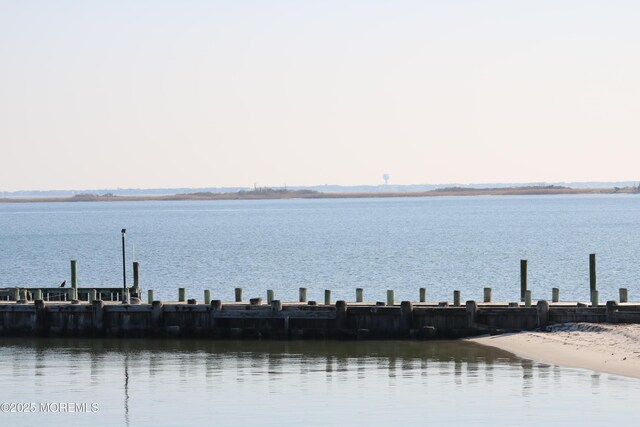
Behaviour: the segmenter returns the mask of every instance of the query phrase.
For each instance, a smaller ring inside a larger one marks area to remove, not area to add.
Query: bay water
[[[215,299],[232,300],[234,287],[244,287],[246,297],[265,296],[266,289],[274,289],[278,298],[295,301],[298,287],[308,287],[310,299],[322,300],[323,289],[333,289],[334,299],[354,300],[356,287],[364,288],[367,301],[384,300],[387,289],[394,289],[398,300],[417,300],[419,287],[426,287],[429,301],[450,300],[453,289],[462,290],[463,299],[481,299],[483,286],[493,287],[495,300],[516,301],[519,297],[519,259],[528,259],[530,286],[535,298],[550,298],[551,287],[560,287],[562,300],[588,300],[588,253],[597,253],[600,299],[616,299],[618,287],[628,287],[633,301],[640,292],[640,242],[640,197],[629,195],[604,196],[530,196],[367,199],[0,204],[0,286],[56,286],[69,277],[69,259],[78,259],[80,286],[122,286],[121,228],[126,228],[127,274],[131,281],[130,261],[140,261],[143,290],[153,289],[159,299],[177,299],[177,287],[186,287],[189,297],[202,299],[203,289],[211,289]],[[0,425],[174,426],[179,425],[386,425],[399,422],[421,425],[603,425],[638,425],[632,409],[640,396],[640,380],[523,360],[503,352],[462,341],[407,342],[403,341],[303,341],[105,340],[2,338],[0,342],[0,368],[2,373]],[[36,411],[18,413],[18,404],[35,404]]]
[[[637,417],[633,411],[640,394],[640,380],[582,370],[564,368],[518,359],[506,353],[472,343],[455,341],[410,342],[402,341],[258,341],[82,340],[13,338],[0,340],[0,367],[2,374],[0,402],[6,408],[0,414],[0,426],[40,425],[57,426],[296,426],[385,426],[396,423],[425,426],[540,426],[637,425]],[[24,405],[32,404],[32,412],[25,412]]]
[[[127,276],[131,285],[133,260],[140,262],[142,290],[153,289],[157,299],[176,300],[178,287],[185,287],[190,298],[202,299],[204,289],[211,289],[213,299],[232,300],[235,286],[244,288],[246,297],[266,296],[266,289],[274,289],[277,299],[296,301],[298,287],[308,287],[310,299],[323,300],[323,289],[331,289],[335,299],[355,300],[355,287],[364,288],[367,301],[384,301],[387,289],[394,289],[398,300],[418,300],[418,289],[425,286],[429,302],[451,300],[453,289],[461,290],[462,300],[481,299],[484,286],[493,288],[494,301],[518,301],[520,294],[520,259],[528,259],[530,288],[534,299],[551,298],[551,288],[559,287],[562,300],[589,300],[588,254],[597,253],[600,300],[617,299],[619,287],[629,287],[631,300],[640,293],[640,196],[633,195],[589,196],[516,196],[298,200],[46,203],[0,204],[0,287],[27,286],[52,287],[70,279],[69,260],[78,260],[80,286],[122,286],[121,228],[126,228]]]

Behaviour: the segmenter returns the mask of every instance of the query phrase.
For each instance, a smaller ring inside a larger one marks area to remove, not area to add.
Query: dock
[[[275,299],[269,304],[258,301],[247,303],[212,301],[206,304],[191,300],[184,302],[169,302],[155,301],[151,303],[127,304],[98,300],[91,302],[48,302],[37,300],[33,302],[0,302],[0,336],[129,337],[159,338],[172,337],[180,338],[247,339],[431,339],[456,338],[516,331],[542,329],[551,324],[575,322],[608,323],[640,323],[640,304],[609,302],[605,305],[591,306],[584,303],[550,303],[541,300],[529,308],[522,303],[479,303],[469,300],[462,307],[443,304],[415,303],[407,301],[392,305],[373,303],[348,303],[340,300],[331,305],[308,303],[284,303]]]
[[[274,290],[267,290],[265,302],[261,296],[243,300],[243,288],[234,288],[234,302],[211,298],[211,290],[205,288],[202,300],[187,297],[186,288],[178,288],[178,301],[163,301],[155,299],[153,290],[147,290],[146,303],[142,301],[139,263],[134,263],[134,282],[132,287],[78,287],[76,261],[71,260],[71,288],[6,288],[0,291],[0,336],[131,337],[159,338],[258,339],[429,339],[459,338],[488,334],[545,329],[548,325],[579,322],[600,323],[640,323],[640,303],[630,303],[628,288],[619,288],[619,300],[600,304],[597,286],[595,253],[589,256],[589,302],[560,302],[560,289],[552,288],[551,301],[543,300],[533,301],[528,285],[527,260],[520,260],[520,301],[493,302],[491,288],[483,288],[483,301],[468,300],[462,303],[460,290],[454,290],[451,301],[427,302],[427,288],[418,289],[418,301],[396,301],[394,290],[387,290],[386,301],[365,301],[363,288],[355,288],[355,301],[332,301],[331,290],[327,289],[322,302],[307,300],[307,288],[299,288],[299,301],[287,302],[276,299]]]

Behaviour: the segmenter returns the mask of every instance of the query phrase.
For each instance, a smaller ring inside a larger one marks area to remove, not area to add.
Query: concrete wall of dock
[[[90,303],[48,303],[39,300],[29,303],[0,302],[0,336],[71,336],[94,337],[166,337],[312,339],[356,338],[365,339],[413,339],[454,338],[506,331],[532,330],[556,323],[581,322],[629,322],[640,323],[640,305],[609,303],[605,306],[587,306],[583,304],[550,304],[541,300],[536,307],[521,304],[485,304],[468,301],[465,306],[434,305],[406,302],[390,306],[375,304],[338,302],[332,305],[313,305],[302,303],[282,304],[279,300],[268,304],[223,303],[216,299],[209,304],[185,303],[164,303],[156,300],[151,304],[126,304],[98,301]]]

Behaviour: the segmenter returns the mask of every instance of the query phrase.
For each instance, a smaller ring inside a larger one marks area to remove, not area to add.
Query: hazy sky
[[[331,184],[378,184],[386,171],[392,184],[412,183],[640,180],[640,2],[610,0],[448,1],[324,1],[53,1],[1,0],[0,5],[0,190],[141,187],[265,186]]]

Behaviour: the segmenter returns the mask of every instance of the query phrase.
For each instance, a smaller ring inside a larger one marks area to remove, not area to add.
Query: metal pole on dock
[[[125,245],[125,239],[126,229],[123,228],[121,231],[122,239],[122,255],[123,277],[123,284],[122,303],[126,303],[127,302],[125,298],[126,298],[126,266]]]

